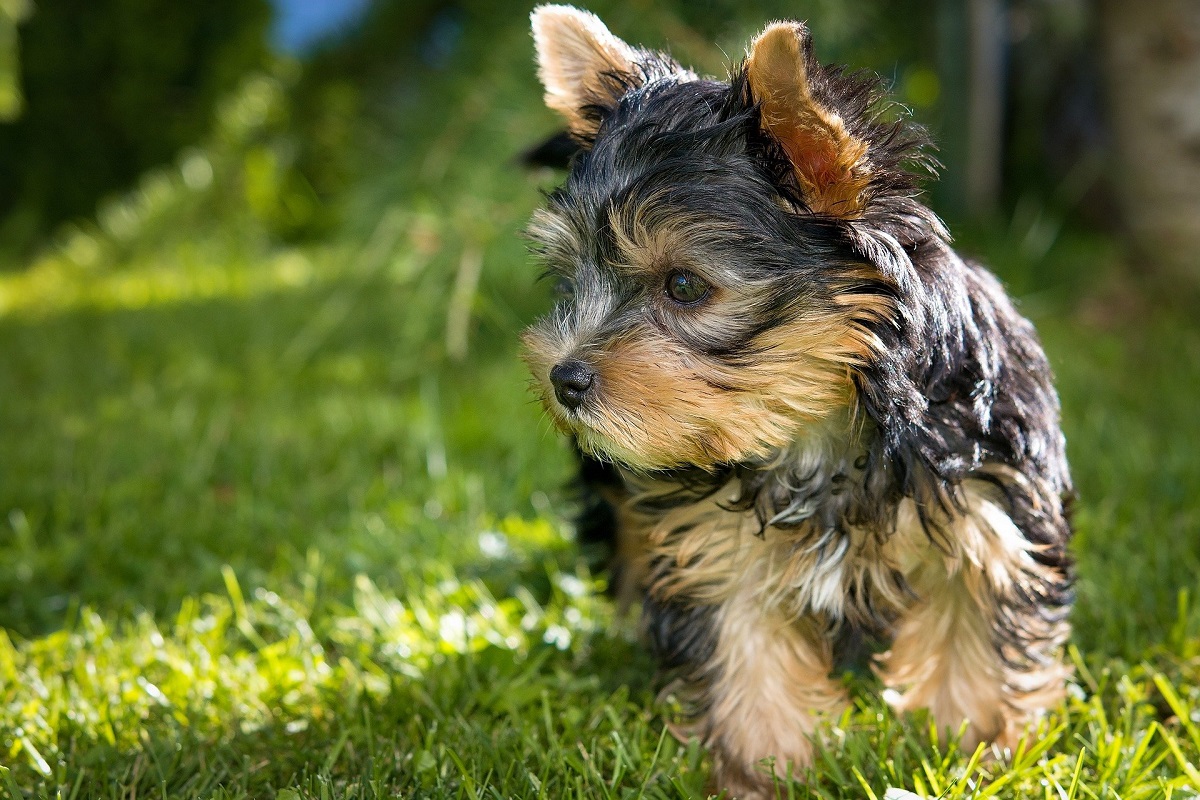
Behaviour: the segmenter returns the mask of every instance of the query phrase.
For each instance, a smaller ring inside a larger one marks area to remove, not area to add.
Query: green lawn
[[[531,400],[516,335],[550,300],[517,232],[553,176],[523,174],[511,157],[554,123],[540,105],[523,13],[492,11],[470,4],[453,70],[419,65],[384,89],[296,82],[291,68],[249,80],[218,116],[211,139],[57,238],[36,258],[0,269],[0,786],[14,797],[600,797],[701,797],[708,764],[699,746],[679,744],[666,733],[651,662],[577,556],[566,520],[570,454]],[[1069,702],[1012,761],[990,761],[945,748],[921,717],[898,719],[883,707],[874,680],[849,674],[857,704],[837,723],[810,783],[781,787],[782,797],[880,797],[889,786],[945,797],[1182,798],[1200,794],[1200,420],[1194,410],[1200,378],[1200,304],[1117,279],[1113,245],[1078,235],[1058,237],[1044,254],[1024,229],[972,235],[968,247],[992,261],[1038,324],[1059,378],[1078,501],[1079,596],[1071,654],[1077,673]],[[323,201],[291,163],[300,142],[347,176]],[[655,29],[692,42],[675,16],[645,9],[626,15],[656,43]],[[757,14],[729,36],[735,42],[760,22]],[[329,208],[322,225],[300,224]]]

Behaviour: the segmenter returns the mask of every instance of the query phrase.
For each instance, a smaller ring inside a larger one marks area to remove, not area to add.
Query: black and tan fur
[[[956,255],[939,220],[917,199],[916,176],[930,171],[923,134],[906,120],[886,121],[877,81],[818,64],[803,24],[772,23],[725,82],[701,79],[663,55],[627,46],[591,15],[565,6],[542,6],[532,16],[546,103],[563,115],[577,149],[566,180],[530,224],[538,250],[568,295],[525,335],[526,357],[551,417],[583,451],[588,482],[598,487],[582,529],[616,527],[627,591],[641,593],[646,636],[690,714],[676,732],[700,737],[713,751],[715,785],[745,799],[773,796],[769,757],[777,774],[804,774],[822,715],[837,714],[847,701],[832,673],[834,636],[842,625],[875,632],[893,643],[876,661],[890,703],[902,710],[925,706],[946,730],[966,728],[965,743],[1015,744],[1028,722],[1062,698],[1067,673],[1059,658],[1072,591],[1065,500],[1071,489],[1049,367],[1034,333],[987,270]],[[668,287],[678,280],[706,290],[701,300],[682,302]]]

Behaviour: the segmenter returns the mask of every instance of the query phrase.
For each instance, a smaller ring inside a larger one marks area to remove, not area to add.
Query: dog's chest
[[[820,514],[794,527],[767,527],[764,531],[753,512],[731,510],[736,487],[690,505],[667,511],[647,527],[651,592],[664,599],[674,597],[686,603],[720,603],[750,587],[765,609],[773,608],[794,616],[815,614],[881,629],[924,592],[924,584],[960,574],[964,564],[972,564],[977,579],[964,585],[967,591],[982,597],[989,592],[1010,591],[1021,576],[1035,569],[1031,545],[1007,514],[993,484],[969,479],[960,488],[961,514],[943,520],[936,538],[925,530],[912,499],[903,499],[878,526],[822,523]]]
[[[753,512],[732,510],[734,489],[663,514],[648,527],[651,591],[661,597],[676,597],[688,603],[720,603],[736,592],[752,586],[766,607],[776,607],[790,615],[818,614],[872,626],[886,625],[888,620],[912,598],[906,581],[928,556],[930,544],[907,503],[902,503],[891,520],[878,526],[831,524],[816,517],[789,527],[762,526]]]

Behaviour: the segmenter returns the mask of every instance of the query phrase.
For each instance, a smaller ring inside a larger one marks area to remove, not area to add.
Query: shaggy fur
[[[821,718],[845,706],[842,688],[830,676],[840,626],[866,630],[893,642],[875,665],[897,710],[928,707],[938,724],[955,733],[966,724],[965,743],[1015,744],[1028,722],[1061,699],[1067,673],[1060,660],[1072,590],[1065,500],[1072,491],[1048,364],[1030,324],[1017,313],[994,276],[953,252],[940,221],[917,198],[916,180],[932,168],[923,133],[905,119],[890,119],[876,80],[818,64],[803,24],[775,22],[759,36],[727,82],[700,79],[666,57],[621,43],[593,16],[568,7],[543,5],[532,17],[547,102],[565,117],[575,149],[568,176],[532,221],[529,233],[564,295],[551,314],[525,333],[526,357],[549,415],[583,453],[584,536],[617,540],[623,597],[644,597],[643,622],[649,642],[689,712],[672,730],[701,738],[713,751],[714,785],[744,799],[773,796],[774,775],[804,774]]]

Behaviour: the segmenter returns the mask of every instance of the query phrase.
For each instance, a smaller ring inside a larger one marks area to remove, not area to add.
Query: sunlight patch
[[[513,597],[495,598],[480,581],[462,582],[450,574],[414,589],[403,598],[382,591],[364,575],[355,580],[353,606],[319,610],[305,604],[301,592],[258,589],[246,597],[232,569],[225,569],[226,595],[186,599],[174,622],[161,623],[145,612],[128,622],[113,623],[85,608],[74,628],[16,644],[0,630],[0,688],[0,704],[9,710],[0,720],[0,741],[9,742],[8,757],[49,776],[61,742],[75,742],[77,736],[100,737],[110,746],[129,751],[141,747],[144,730],[159,725],[190,727],[209,732],[237,730],[245,734],[278,724],[291,733],[306,730],[312,722],[332,718],[346,698],[365,692],[382,698],[393,690],[397,679],[421,680],[428,670],[455,657],[495,649],[508,652],[507,658],[522,660],[541,646],[569,650],[606,629],[608,608],[581,577],[550,572],[551,596],[542,604],[521,586]]]
[[[91,263],[99,249],[95,240],[81,234],[70,239],[66,246],[76,263],[46,258],[24,272],[0,274],[0,315],[43,317],[82,308],[106,310],[127,310],[223,298],[245,299],[305,286],[317,279],[319,270],[307,256],[295,250],[284,251],[262,267],[251,269],[236,265],[213,263],[185,263],[161,261],[118,271],[90,272],[81,270],[77,264]]]

